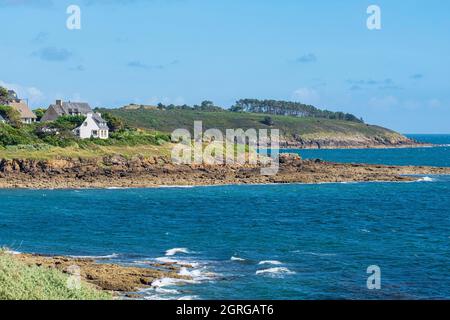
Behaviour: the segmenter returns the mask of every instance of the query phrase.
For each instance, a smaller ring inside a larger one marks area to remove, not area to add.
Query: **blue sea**
[[[0,190],[0,244],[17,251],[96,257],[101,261],[143,265],[150,261],[176,261],[181,264],[191,264],[194,268],[182,268],[180,273],[193,276],[193,281],[180,283],[172,279],[161,279],[154,283],[155,287],[141,292],[148,299],[450,299],[450,176],[445,176],[418,177],[416,182],[394,183],[360,183],[221,186],[209,187],[98,190]],[[450,166],[450,136],[413,136],[419,140],[447,145],[439,147],[411,149],[344,150],[296,150],[305,158],[320,158],[331,161],[421,165]],[[367,267],[377,265],[381,271],[381,290],[367,289]]]

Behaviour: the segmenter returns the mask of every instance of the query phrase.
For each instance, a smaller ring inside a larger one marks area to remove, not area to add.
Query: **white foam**
[[[256,275],[288,275],[295,274],[295,272],[288,269],[289,268],[281,267],[273,267],[275,268],[271,268],[259,270],[256,271]]]
[[[77,259],[111,259],[119,257],[119,255],[115,253],[112,253],[114,254],[99,256],[69,256],[69,257]]]
[[[190,277],[195,281],[197,282],[202,281],[206,281],[211,280],[217,276],[216,274],[212,272],[208,272],[205,268],[199,269],[191,269],[184,267],[182,267],[179,272],[178,274],[181,276],[185,276]]]
[[[176,264],[182,266],[192,267],[195,268],[199,266],[200,265],[199,263],[185,260],[179,260],[167,257],[158,257],[160,258],[155,258],[154,260],[161,263]]]
[[[185,301],[192,300],[197,300],[198,298],[198,297],[194,295],[192,296],[184,296],[179,298],[178,300],[187,300]]]
[[[232,261],[245,261],[245,259],[238,257],[233,256],[229,259]]]
[[[277,265],[281,265],[282,263],[282,262],[275,260],[263,260],[265,261],[261,261],[257,264],[262,265],[266,264]]]
[[[436,180],[430,177],[426,176],[425,177],[418,179],[417,182],[433,182]]]
[[[173,248],[166,251],[166,256],[173,256],[179,253],[182,253],[187,254],[191,252],[186,248]]]
[[[18,255],[23,254],[21,252],[12,250],[6,250],[5,252],[9,254],[16,255]]]

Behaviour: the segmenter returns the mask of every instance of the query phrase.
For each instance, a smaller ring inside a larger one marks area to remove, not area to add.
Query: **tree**
[[[126,128],[125,127],[123,120],[116,116],[106,112],[102,114],[103,119],[106,121],[109,128],[112,132],[122,131]]]
[[[57,127],[63,130],[72,130],[80,126],[85,121],[86,117],[81,115],[63,115],[58,118],[54,123]]]
[[[17,128],[18,128],[22,125],[20,115],[20,113],[16,110],[10,106],[8,106],[0,105],[0,115],[5,119],[13,126]]]
[[[39,109],[35,109],[34,112],[37,117],[37,121],[40,121],[44,115],[47,110],[48,109],[42,108],[37,108]]]
[[[274,124],[274,123],[271,117],[267,116],[260,122],[268,126],[273,126]]]
[[[6,103],[8,100],[9,94],[7,89],[1,86],[0,87],[0,104],[6,104]]]

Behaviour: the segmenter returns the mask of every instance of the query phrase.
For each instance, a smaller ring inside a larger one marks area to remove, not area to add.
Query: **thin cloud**
[[[85,67],[82,65],[78,65],[72,68],[69,69],[72,71],[76,71],[81,72],[85,71]]]
[[[387,78],[383,80],[379,80],[369,79],[368,80],[362,79],[358,80],[354,80],[350,79],[346,82],[351,85],[350,90],[354,91],[361,90],[368,88],[371,88],[376,87],[380,90],[397,90],[402,89],[400,86],[396,85],[394,81],[390,78]]]
[[[39,32],[32,40],[33,43],[42,43],[46,42],[49,36],[50,35],[46,32]]]
[[[308,54],[302,56],[296,59],[297,62],[302,63],[312,63],[317,61],[317,59],[316,55],[312,53],[308,53]]]
[[[47,47],[42,49],[41,49],[32,53],[32,57],[33,56],[40,58],[41,60],[55,62],[59,62],[66,61],[72,57],[72,52],[66,49],[62,48],[51,47]]]
[[[416,73],[418,74],[414,74],[409,77],[414,80],[419,80],[424,78],[424,75],[420,73]]]
[[[157,69],[161,70],[174,65],[178,64],[179,62],[178,60],[174,60],[171,62],[166,64],[150,65],[149,65],[138,60],[133,60],[128,63],[127,66],[131,68],[143,69],[148,70],[153,69]]]
[[[42,8],[49,7],[53,6],[53,1],[51,0],[0,0],[0,7],[13,7],[22,6],[35,7]]]

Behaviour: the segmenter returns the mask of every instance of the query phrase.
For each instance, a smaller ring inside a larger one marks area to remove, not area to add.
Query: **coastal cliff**
[[[261,174],[261,165],[173,165],[169,158],[163,156],[147,157],[138,156],[128,159],[118,155],[99,158],[60,158],[48,160],[17,159],[7,160],[0,160],[0,188],[40,188],[44,189],[77,188],[146,187],[188,185],[258,184],[283,183],[311,183],[334,182],[371,181],[411,181],[418,178],[409,177],[409,175],[450,174],[450,168],[402,166],[393,166],[331,163],[318,160],[303,160],[297,155],[284,154],[280,156],[280,165],[278,173],[272,176],[265,176]]]
[[[385,128],[360,122],[321,118],[288,116],[284,115],[271,115],[247,112],[233,112],[222,110],[212,112],[210,111],[175,109],[176,110],[140,107],[140,108],[101,109],[101,113],[110,113],[119,118],[127,125],[132,127],[169,133],[179,128],[188,129],[192,134],[194,121],[201,121],[203,130],[212,129],[217,129],[224,133],[230,128],[247,130],[251,128],[256,130],[265,129],[278,129],[280,133],[280,143],[282,147],[289,148],[388,148],[425,146],[425,144],[415,141],[395,131]]]

